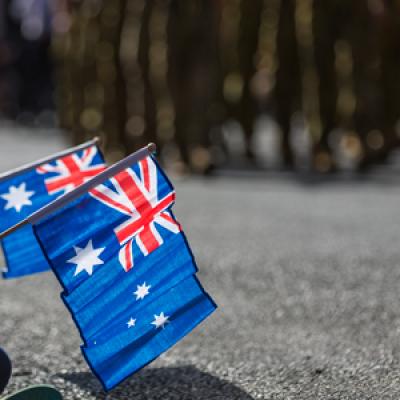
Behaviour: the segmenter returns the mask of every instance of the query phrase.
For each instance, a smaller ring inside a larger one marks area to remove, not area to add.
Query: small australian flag
[[[84,186],[89,190],[82,193],[83,186],[75,191],[79,194],[66,205],[34,224],[34,231],[55,273],[64,289],[62,297],[71,314],[83,340],[82,352],[89,365],[107,391],[156,358],[180,340],[216,309],[216,305],[204,290],[196,277],[197,267],[187,240],[171,209],[175,201],[175,192],[171,183],[154,158],[148,154],[144,157],[129,164],[115,171],[115,164]],[[113,168],[114,174],[108,173]]]
[[[67,151],[68,154],[59,157],[55,156],[51,161],[33,164],[27,168],[22,168],[20,172],[14,171],[0,175],[0,231],[4,231],[30,215],[37,210],[51,202],[61,195],[74,189],[105,169],[103,157],[97,146],[89,141],[87,146],[81,145],[78,150]],[[0,241],[5,255],[6,266],[3,278],[14,278],[48,270],[50,267],[32,231],[32,227],[28,225],[20,228]]]

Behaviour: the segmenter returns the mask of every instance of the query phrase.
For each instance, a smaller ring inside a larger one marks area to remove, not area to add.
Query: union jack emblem
[[[123,268],[127,273],[134,265],[134,261],[132,245],[135,240],[141,252],[146,256],[163,244],[163,239],[157,229],[157,224],[176,234],[181,231],[181,227],[167,210],[175,201],[175,192],[171,189],[162,199],[158,198],[157,166],[150,156],[139,162],[139,172],[138,176],[130,167],[110,179],[113,189],[103,185],[99,185],[89,191],[92,196],[104,204],[128,216],[129,219],[114,229],[117,238],[121,246],[119,254],[119,259]]]
[[[51,195],[61,191],[68,192],[74,189],[101,172],[106,168],[104,163],[93,165],[91,165],[98,151],[95,145],[83,150],[81,157],[76,153],[63,157],[57,160],[55,165],[49,164],[40,165],[36,170],[38,174],[55,173],[58,175],[45,179],[44,182],[48,192]]]

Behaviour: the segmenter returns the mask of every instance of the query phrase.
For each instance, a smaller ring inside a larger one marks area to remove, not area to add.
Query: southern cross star
[[[33,191],[26,191],[26,182],[22,182],[18,187],[13,185],[9,187],[9,192],[4,194],[0,195],[0,197],[7,201],[7,203],[4,208],[5,210],[13,208],[17,211],[15,212],[20,212],[23,206],[27,206],[32,205],[32,201],[29,199],[36,193]]]
[[[151,324],[155,325],[156,328],[164,328],[166,323],[168,323],[169,316],[165,316],[163,311],[158,315],[154,315],[154,320]]]
[[[137,285],[137,290],[132,294],[136,295],[136,300],[140,300],[142,299],[149,294],[149,290],[151,287],[151,285],[147,285],[146,287],[146,282],[145,282],[141,285]]]
[[[136,323],[136,319],[130,318],[130,319],[127,323],[128,328],[134,327]]]
[[[66,262],[76,264],[76,268],[75,271],[74,276],[78,275],[80,272],[85,271],[90,275],[92,275],[94,266],[104,264],[104,262],[98,256],[103,252],[105,248],[100,248],[96,249],[92,247],[94,246],[91,239],[83,249],[75,245],[74,248],[76,255]]]

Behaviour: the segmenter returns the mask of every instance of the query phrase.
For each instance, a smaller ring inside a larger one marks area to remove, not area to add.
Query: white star
[[[89,275],[92,275],[94,266],[104,264],[104,263],[98,256],[103,252],[105,248],[101,248],[95,249],[93,247],[92,240],[90,240],[85,247],[86,248],[81,248],[77,246],[73,246],[76,253],[74,257],[67,261],[68,263],[72,263],[77,265],[74,275],[75,276],[81,272],[85,270]]]
[[[149,290],[151,287],[151,285],[146,286],[146,282],[145,282],[141,285],[137,285],[137,290],[132,294],[136,295],[136,300],[140,300],[142,299],[149,294]]]
[[[134,327],[136,323],[136,319],[130,318],[130,319],[127,323],[128,328]]]
[[[165,316],[163,311],[162,313],[161,311],[160,315],[154,315],[154,320],[151,324],[155,325],[156,328],[164,328],[164,325],[170,321],[168,321],[169,317],[170,316]]]
[[[33,191],[26,191],[26,183],[24,182],[17,187],[13,185],[9,187],[9,192],[4,194],[0,195],[1,198],[6,199],[7,203],[4,208],[6,210],[14,207],[17,212],[20,212],[23,206],[27,206],[32,205],[30,198],[36,193]]]

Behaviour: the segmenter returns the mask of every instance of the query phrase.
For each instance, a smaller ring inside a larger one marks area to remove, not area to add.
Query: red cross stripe
[[[161,236],[158,232],[155,224],[158,224],[176,234],[182,230],[180,224],[174,220],[170,213],[167,211],[163,211],[159,215],[155,216],[154,220],[142,229],[134,239],[130,240],[124,245],[122,247],[119,253],[119,261],[127,273],[134,266],[133,247],[133,240],[135,240],[143,254],[146,256],[163,244],[163,240]]]
[[[91,196],[108,206],[130,217],[129,219],[114,229],[117,239],[122,246],[119,256],[122,265],[127,272],[133,267],[132,239],[136,240],[137,245],[145,256],[149,254],[162,244],[163,240],[158,231],[156,225],[157,224],[175,233],[180,232],[180,226],[166,210],[175,202],[175,192],[169,187],[168,192],[162,199],[158,199],[157,166],[150,156],[139,162],[139,177],[133,170],[129,168],[115,175],[110,181],[115,190],[111,189],[104,185],[100,185],[90,191]],[[163,182],[159,184],[167,184]]]
[[[56,173],[57,175],[44,180],[48,194],[54,194],[61,191],[68,192],[74,189],[101,172],[106,168],[104,163],[93,165],[91,164],[98,151],[95,145],[83,150],[82,156],[80,156],[76,153],[66,156],[57,160],[55,165],[49,164],[45,164],[37,168],[36,170],[39,174]]]

